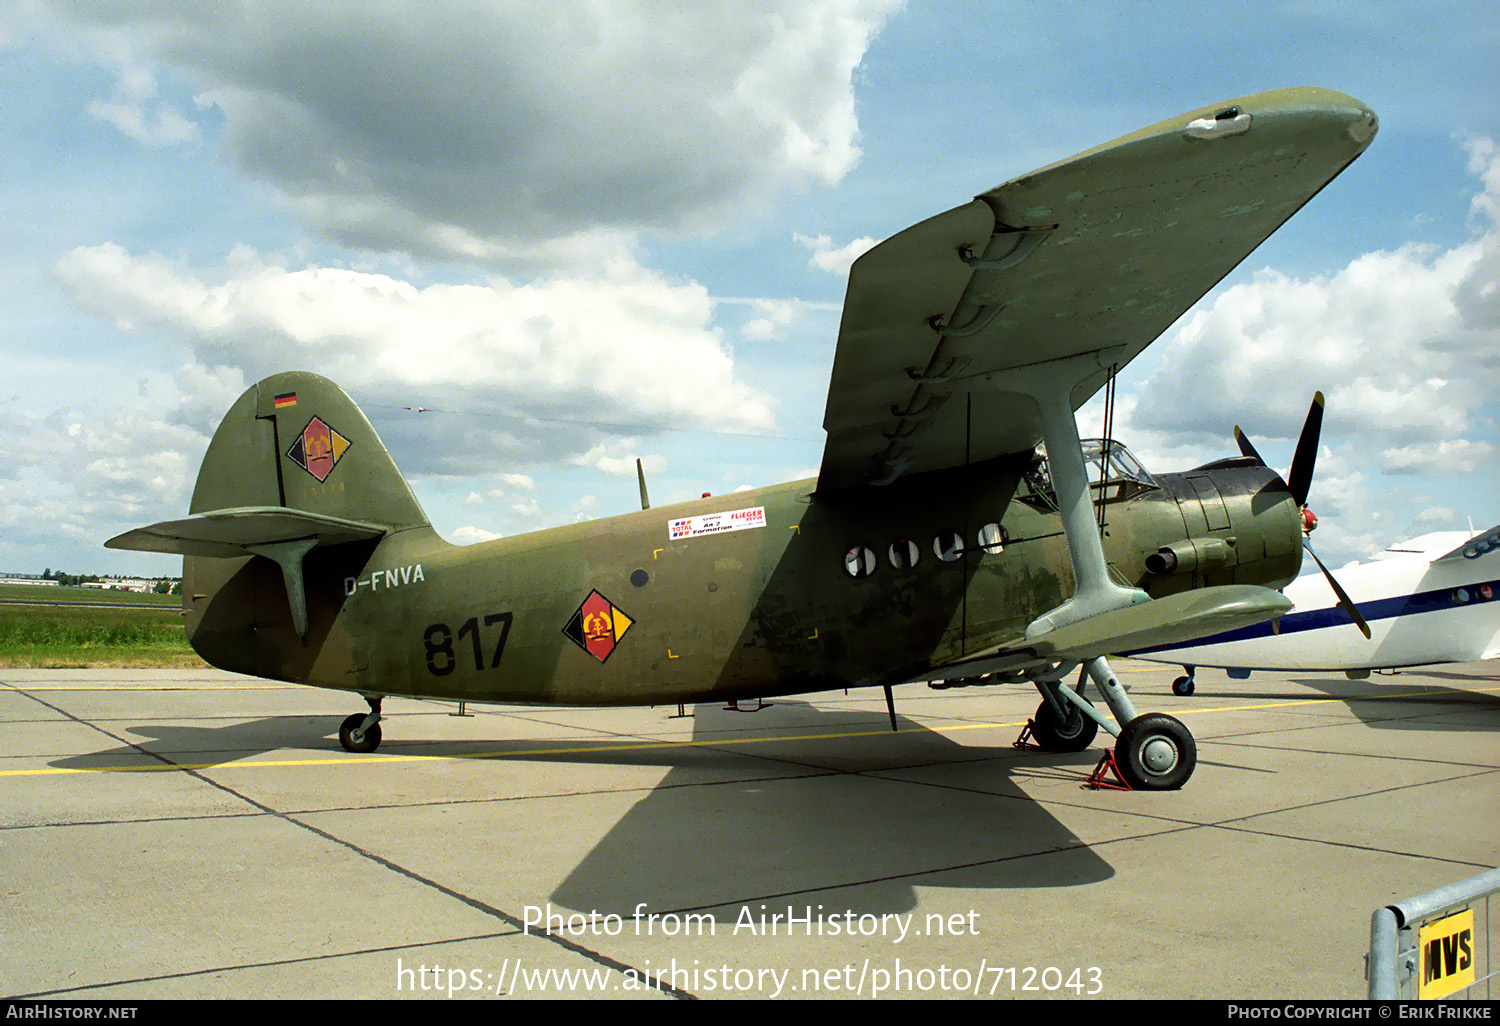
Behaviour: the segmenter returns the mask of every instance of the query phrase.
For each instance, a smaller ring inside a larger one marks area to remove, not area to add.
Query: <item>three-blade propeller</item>
[[[1284,481],[1288,489],[1304,512],[1303,544],[1309,554],[1322,572],[1338,600],[1338,605],[1345,610],[1367,639],[1371,638],[1371,630],[1353,602],[1311,547],[1308,532],[1316,523],[1316,518],[1307,512],[1308,497],[1319,443],[1324,405],[1324,395],[1319,390],[1315,394],[1295,450],[1291,466]],[[1265,466],[1265,462],[1240,428],[1235,426],[1234,435],[1242,454]]]

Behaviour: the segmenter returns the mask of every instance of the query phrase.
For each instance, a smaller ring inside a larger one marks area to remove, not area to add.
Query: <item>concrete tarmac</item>
[[[350,756],[336,742],[338,722],[364,705],[356,696],[207,671],[0,669],[0,996],[76,1001],[166,998],[853,997],[1360,998],[1373,910],[1500,865],[1500,662],[1447,666],[1351,682],[1339,674],[1259,674],[1244,682],[1202,669],[1193,698],[1171,696],[1174,668],[1121,660],[1116,666],[1140,711],[1170,711],[1199,741],[1199,768],[1181,792],[1141,793],[1084,788],[1107,738],[1082,754],[1052,755],[1012,747],[1038,700],[1034,688],[896,689],[899,732],[891,732],[878,690],[777,700],[755,714],[710,706],[613,710],[454,706],[388,698],[378,752]]]

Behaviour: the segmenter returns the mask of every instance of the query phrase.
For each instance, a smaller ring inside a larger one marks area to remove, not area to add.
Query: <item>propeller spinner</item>
[[[1319,390],[1314,397],[1294,452],[1292,463],[1285,480],[1288,490],[1303,510],[1303,546],[1322,572],[1338,600],[1338,605],[1345,610],[1367,639],[1371,639],[1371,631],[1367,623],[1345,591],[1312,549],[1308,535],[1317,526],[1317,517],[1308,509],[1307,502],[1318,448],[1325,402],[1323,394]],[[1234,435],[1242,454],[1265,466],[1265,462],[1246,435],[1236,425]]]

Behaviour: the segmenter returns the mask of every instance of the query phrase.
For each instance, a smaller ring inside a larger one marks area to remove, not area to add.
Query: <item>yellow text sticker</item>
[[[1419,931],[1420,977],[1419,998],[1424,1000],[1441,998],[1475,983],[1473,910],[1469,909],[1422,926]]]

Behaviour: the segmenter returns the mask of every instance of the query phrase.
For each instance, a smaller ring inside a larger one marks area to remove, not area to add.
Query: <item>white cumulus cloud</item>
[[[1211,408],[1217,432],[1225,420],[1242,425],[1253,437],[1295,436],[1314,390],[1325,391],[1329,421],[1343,437],[1356,437],[1400,455],[1446,445],[1450,453],[1481,454],[1484,446],[1459,443],[1476,428],[1475,411],[1496,396],[1500,378],[1500,229],[1495,220],[1500,184],[1493,145],[1471,144],[1472,167],[1485,186],[1474,204],[1479,233],[1468,242],[1446,249],[1416,244],[1364,254],[1328,277],[1300,278],[1269,269],[1223,292],[1157,344],[1164,349],[1162,366],[1139,391],[1134,423],[1145,428],[1211,428],[1195,422],[1194,410]],[[1192,396],[1213,395],[1213,404],[1196,404]],[[1386,462],[1393,467],[1406,457],[1394,455]]]
[[[755,299],[751,303],[758,316],[747,321],[741,328],[742,334],[748,339],[756,341],[782,340],[786,331],[801,319],[807,308],[807,303],[797,299],[785,300]]]
[[[217,110],[226,155],[244,175],[268,183],[321,234],[345,245],[490,260],[559,255],[558,246],[588,248],[614,231],[694,232],[718,228],[785,193],[837,183],[860,157],[852,77],[867,48],[899,0],[771,0],[735,5],[661,4],[632,0],[599,0],[586,4],[519,4],[458,0],[417,8],[405,3],[304,0],[238,5],[188,4],[145,6],[75,0],[50,4],[62,34],[84,37],[102,62],[121,67],[121,86],[96,112],[141,138],[167,137],[185,127],[160,107],[148,111],[141,69],[168,68],[194,85],[198,101]]]
[[[810,251],[809,266],[843,277],[847,276],[854,261],[882,241],[871,237],[860,237],[841,246],[835,245],[830,236],[824,235],[813,237],[794,233],[794,242]]]
[[[142,68],[124,69],[111,99],[93,101],[86,108],[89,114],[113,125],[126,135],[147,146],[163,147],[197,140],[200,136],[199,127],[168,103],[157,98],[157,85],[153,76]]]
[[[1268,268],[1212,297],[1154,344],[1162,363],[1132,394],[1120,396],[1116,413],[1117,433],[1161,469],[1182,468],[1233,451],[1228,429],[1239,424],[1280,473],[1289,468],[1272,457],[1279,450],[1286,462],[1315,390],[1326,393],[1326,409],[1311,502],[1323,518],[1317,543],[1338,558],[1377,552],[1431,499],[1413,490],[1417,483],[1495,473],[1494,410],[1500,384],[1500,152],[1488,139],[1468,142],[1469,166],[1480,186],[1471,206],[1472,238],[1447,248],[1415,243],[1363,254],[1327,276],[1299,277]],[[1098,399],[1083,412],[1085,425],[1098,418]]]
[[[193,348],[198,377],[251,381],[286,368],[312,369],[332,378],[361,401],[430,409],[399,421],[426,462],[413,470],[446,473],[496,469],[497,452],[513,469],[585,451],[606,431],[625,424],[642,430],[676,428],[757,432],[773,429],[772,399],[741,381],[712,321],[714,303],[701,286],[672,282],[635,264],[618,262],[601,278],[420,286],[383,274],[332,267],[288,268],[241,249],[224,267],[208,275],[156,254],[134,255],[113,244],[72,249],[55,269],[76,300],[125,326],[150,323],[174,331]],[[506,482],[526,489],[526,477]]]

